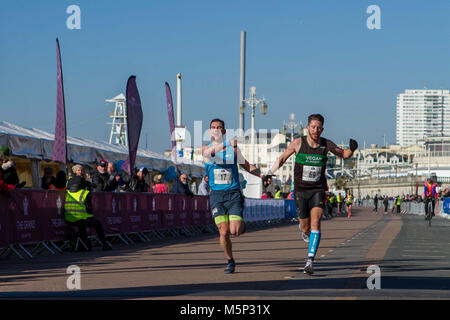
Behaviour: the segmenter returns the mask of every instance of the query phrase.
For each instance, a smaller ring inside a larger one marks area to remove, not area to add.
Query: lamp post
[[[295,120],[295,114],[291,112],[290,117],[288,122],[285,121],[283,122],[282,133],[286,135],[287,128],[290,129],[291,135],[291,143],[293,142],[294,138],[294,132],[295,128],[299,127],[299,132],[300,136],[303,136],[303,127],[301,122],[299,123],[298,124]],[[293,180],[294,178],[294,171],[295,157],[292,157],[291,164],[291,176]]]
[[[260,110],[262,115],[265,115],[267,113],[267,109],[268,107],[265,101],[265,98],[260,99],[256,98],[256,88],[257,87],[254,86],[250,87],[250,94],[249,98],[245,99],[244,102],[248,104],[252,111],[251,116],[251,158],[252,164],[255,164],[255,113],[255,109],[259,103],[261,103]]]

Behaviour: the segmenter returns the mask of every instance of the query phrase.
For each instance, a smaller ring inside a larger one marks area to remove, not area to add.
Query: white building
[[[404,146],[420,143],[418,140],[431,136],[450,136],[450,90],[426,90],[407,90],[397,96],[396,136],[397,144]]]

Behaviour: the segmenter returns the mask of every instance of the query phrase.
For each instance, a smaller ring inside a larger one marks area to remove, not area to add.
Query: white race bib
[[[303,168],[303,174],[302,179],[303,181],[314,182],[318,182],[320,179],[321,175],[321,171],[322,167],[316,166],[308,166],[304,165]]]
[[[214,183],[222,185],[223,184],[231,184],[232,182],[232,170],[222,169],[214,169]]]

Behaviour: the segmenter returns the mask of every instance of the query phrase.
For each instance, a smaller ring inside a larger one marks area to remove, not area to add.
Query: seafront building
[[[397,97],[396,122],[396,142],[401,146],[405,146],[419,144],[423,144],[424,138],[435,136],[450,136],[450,90],[413,90],[407,89],[404,93],[400,93]]]

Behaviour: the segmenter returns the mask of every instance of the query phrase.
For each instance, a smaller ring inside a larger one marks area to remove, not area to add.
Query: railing
[[[218,232],[212,218],[208,196],[194,196],[190,197],[182,195],[146,193],[120,193],[92,192],[92,200],[94,217],[100,221],[110,242],[119,241],[129,245],[137,241],[145,242],[157,239],[161,240],[170,237],[188,236],[205,233]],[[11,253],[23,259],[23,254],[31,258],[37,253],[45,249],[52,254],[62,253],[69,240],[67,235],[68,231],[64,216],[65,191],[23,189],[13,191],[10,198],[0,195],[0,254]],[[263,226],[276,223],[296,217],[294,200],[263,199],[245,199],[244,218],[248,226]],[[98,236],[90,229],[90,237],[96,240]]]

